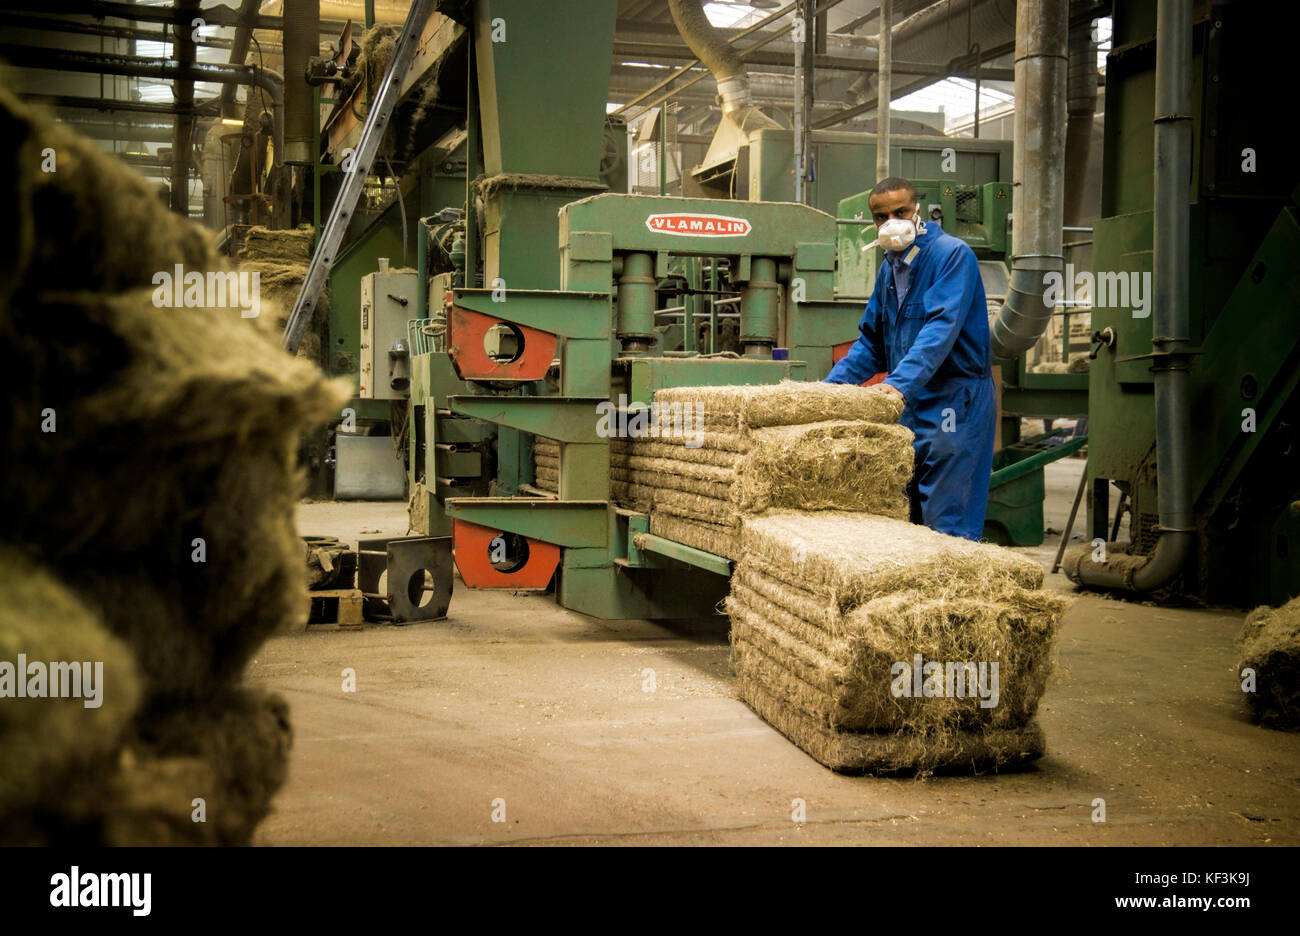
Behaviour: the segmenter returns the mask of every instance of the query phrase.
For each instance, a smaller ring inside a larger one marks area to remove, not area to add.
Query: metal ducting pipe
[[[174,124],[169,122],[147,121],[125,121],[118,117],[106,116],[91,112],[76,111],[69,113],[60,111],[55,115],[58,122],[83,135],[94,139],[153,142],[173,144]]]
[[[123,19],[127,21],[169,24],[177,27],[190,25],[193,17],[190,13],[174,5],[151,3],[119,2],[112,0],[43,0],[40,12],[89,16],[101,21],[105,18]],[[209,26],[239,26],[239,14],[226,5],[214,5],[202,8],[201,16]],[[250,21],[253,28],[269,30],[282,29],[281,17],[255,14]]]
[[[256,86],[265,90],[271,98],[274,110],[273,142],[277,153],[283,152],[283,79],[277,73],[259,67],[197,62],[183,65],[173,60],[102,54],[72,50],[13,45],[2,45],[0,49],[0,57],[13,66],[50,69],[95,74],[106,74],[156,78],[164,80],[186,79],[191,81]]]
[[[175,212],[188,218],[190,197],[189,192],[190,168],[195,121],[192,114],[184,111],[176,115],[173,132],[172,151],[173,162],[170,183],[170,207]],[[197,61],[197,50],[194,40],[195,29],[189,26],[178,26],[175,31],[175,41],[173,45],[173,59],[182,70],[172,89],[175,102],[184,109],[192,107],[194,96],[194,81],[186,76],[183,69]],[[200,0],[176,0],[176,10],[185,12],[191,20],[199,14]]]
[[[700,0],[669,0],[669,9],[680,34],[691,50],[715,77],[724,114],[752,106],[747,71],[739,53],[709,21]]]
[[[249,49],[252,33],[251,21],[260,8],[260,0],[242,0],[237,13],[239,22],[231,43],[231,54],[228,62],[233,65],[243,65]],[[233,117],[237,111],[235,85],[226,85],[220,97],[222,114]],[[268,44],[262,43],[262,49],[269,48]]]
[[[183,112],[191,113],[199,117],[219,115],[215,101],[204,101],[184,107],[172,102],[153,102],[125,101],[111,98],[86,97],[52,94],[32,93],[21,93],[20,97],[25,101],[55,109],[65,108],[81,110],[89,110],[103,113],[138,114],[168,116]]]
[[[1160,534],[1153,554],[1145,564],[1128,572],[1105,563],[1079,562],[1077,581],[1089,586],[1145,592],[1164,586],[1182,571],[1191,553],[1195,532],[1189,468],[1190,420],[1190,242],[1189,191],[1192,153],[1191,70],[1193,40],[1191,0],[1159,0],[1157,9],[1153,247],[1153,302],[1152,333],[1156,426],[1157,485]]]
[[[1068,36],[1067,127],[1066,137],[1064,218],[1067,225],[1077,226],[1082,224],[1088,183],[1088,170],[1097,93],[1097,47],[1094,38],[1092,19],[1083,15],[1092,0],[1071,0],[1071,23]],[[1084,236],[1078,233],[1070,238]]]
[[[0,10],[0,25],[17,29],[56,32],[80,35],[89,35],[126,40],[171,43],[175,34],[161,29],[152,30],[137,26],[109,25],[101,23],[92,23]],[[231,48],[231,40],[217,37],[195,38],[195,44],[204,47]],[[271,48],[271,43],[263,43],[263,48]]]
[[[312,163],[316,154],[312,151],[319,115],[313,113],[313,90],[305,81],[308,59],[320,55],[320,27],[319,0],[285,0],[283,9],[284,39],[285,108],[284,125],[285,142],[284,161],[296,163]]]
[[[1063,274],[1064,170],[1066,131],[1068,0],[1020,0],[1017,5],[1016,24],[1013,183],[1012,265],[1007,297],[990,334],[994,356],[1011,360],[1035,344],[1049,323],[1055,307],[1046,301],[1048,273]]]

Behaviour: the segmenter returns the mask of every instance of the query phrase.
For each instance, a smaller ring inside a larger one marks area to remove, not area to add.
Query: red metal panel
[[[841,343],[833,346],[832,351],[832,362],[836,363],[846,356],[856,341],[856,340]],[[865,386],[869,386],[882,382],[887,375],[887,372],[879,372],[861,385]]]
[[[462,579],[467,586],[477,588],[545,589],[559,564],[560,546],[526,537],[528,556],[524,564],[513,572],[504,572],[493,567],[490,560],[491,542],[504,532],[454,517],[453,526],[454,558]]]
[[[452,305],[449,317],[448,351],[458,375],[463,379],[537,380],[543,378],[555,358],[558,340],[555,334],[511,323],[507,320]],[[515,360],[507,362],[494,360],[487,353],[483,343],[488,331],[498,324],[507,324],[518,331],[523,346],[519,355]]]

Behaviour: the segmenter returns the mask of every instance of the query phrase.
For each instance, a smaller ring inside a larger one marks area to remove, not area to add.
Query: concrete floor
[[[601,621],[560,609],[551,597],[469,591],[458,584],[447,620],[404,627],[372,626],[349,632],[313,629],[268,641],[249,670],[251,682],[281,692],[292,706],[295,737],[290,779],[257,837],[264,844],[602,843],[655,844],[1300,844],[1300,738],[1251,725],[1235,678],[1233,641],[1244,617],[1237,611],[1168,609],[1083,594],[1063,620],[1059,670],[1039,709],[1050,751],[1024,772],[919,780],[840,777],[805,755],[738,701],[729,671],[726,619],[678,622]],[[321,503],[300,508],[300,530],[354,541],[359,534],[400,535],[406,532],[405,505]],[[1046,525],[1062,529],[1084,461],[1070,458],[1049,466]],[[1058,535],[1028,552],[1050,567]],[[356,693],[342,692],[343,670],[356,670]],[[805,802],[806,823],[791,821],[796,799]],[[1092,821],[1096,798],[1105,799],[1105,822]],[[1057,574],[1047,587],[1073,589]]]

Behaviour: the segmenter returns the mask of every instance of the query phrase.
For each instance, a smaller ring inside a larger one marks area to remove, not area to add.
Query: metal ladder
[[[417,50],[419,37],[437,0],[415,0],[409,11],[378,93],[369,110],[350,167],[344,169],[344,179],[309,265],[303,284],[285,328],[282,345],[285,350],[295,354],[312,317],[314,309],[361,194],[399,95],[401,82],[406,75]]]

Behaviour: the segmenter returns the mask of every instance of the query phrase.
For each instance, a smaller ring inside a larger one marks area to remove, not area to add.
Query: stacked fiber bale
[[[1237,673],[1248,668],[1254,671],[1255,691],[1246,694],[1257,721],[1266,727],[1291,731],[1300,730],[1300,597],[1278,608],[1259,607],[1248,615],[1238,641],[1241,657]]]
[[[238,255],[238,264],[241,271],[258,273],[261,299],[266,313],[276,329],[282,332],[295,304],[308,270],[314,233],[312,225],[304,225],[292,230],[274,230],[258,226],[247,231]],[[313,319],[299,346],[298,356],[323,366],[321,333],[329,314],[328,292],[324,289],[313,310]]]
[[[742,518],[776,508],[807,510],[853,510],[900,518],[909,515],[905,489],[913,468],[913,434],[898,423],[902,404],[884,395],[860,387],[812,382],[785,381],[777,385],[670,388],[656,392],[654,400],[662,412],[691,413],[680,431],[632,440],[627,465],[627,505],[649,511],[651,532],[734,560],[740,556]]]
[[[746,519],[742,536],[743,557],[737,563],[727,604],[732,623],[733,662],[742,698],[761,716],[820,762],[841,772],[932,771],[938,769],[983,769],[1030,760],[1042,754],[1045,740],[1033,718],[1052,667],[1055,634],[1068,600],[1040,590],[1044,572],[1035,562],[1010,551],[941,534],[904,521],[860,513],[775,511]]]
[[[306,571],[292,516],[302,478],[294,459],[299,435],[325,420],[347,400],[348,388],[280,351],[266,318],[242,319],[237,308],[155,307],[152,280],[157,271],[224,269],[204,230],[165,210],[146,183],[115,159],[0,91],[0,127],[11,144],[0,157],[18,240],[0,260],[0,372],[5,391],[0,430],[10,472],[0,494],[0,582],[0,695],[18,653],[30,661],[103,663],[100,705],[88,707],[78,698],[5,697],[0,709],[0,840],[7,844],[247,843],[285,777],[290,731],[283,699],[242,685],[244,669],[267,635],[303,621]],[[40,168],[50,149],[57,157],[57,172]],[[195,798],[203,798],[206,822],[195,821]]]
[[[534,486],[543,491],[557,494],[559,489],[559,441],[542,436],[534,436],[533,457],[535,478]],[[611,498],[618,503],[624,503],[630,500],[627,460],[630,450],[629,441],[621,439],[610,439],[610,454],[611,468],[610,472]]]
[[[534,486],[543,491],[558,493],[559,457],[559,444],[557,440],[537,435],[533,440]]]

